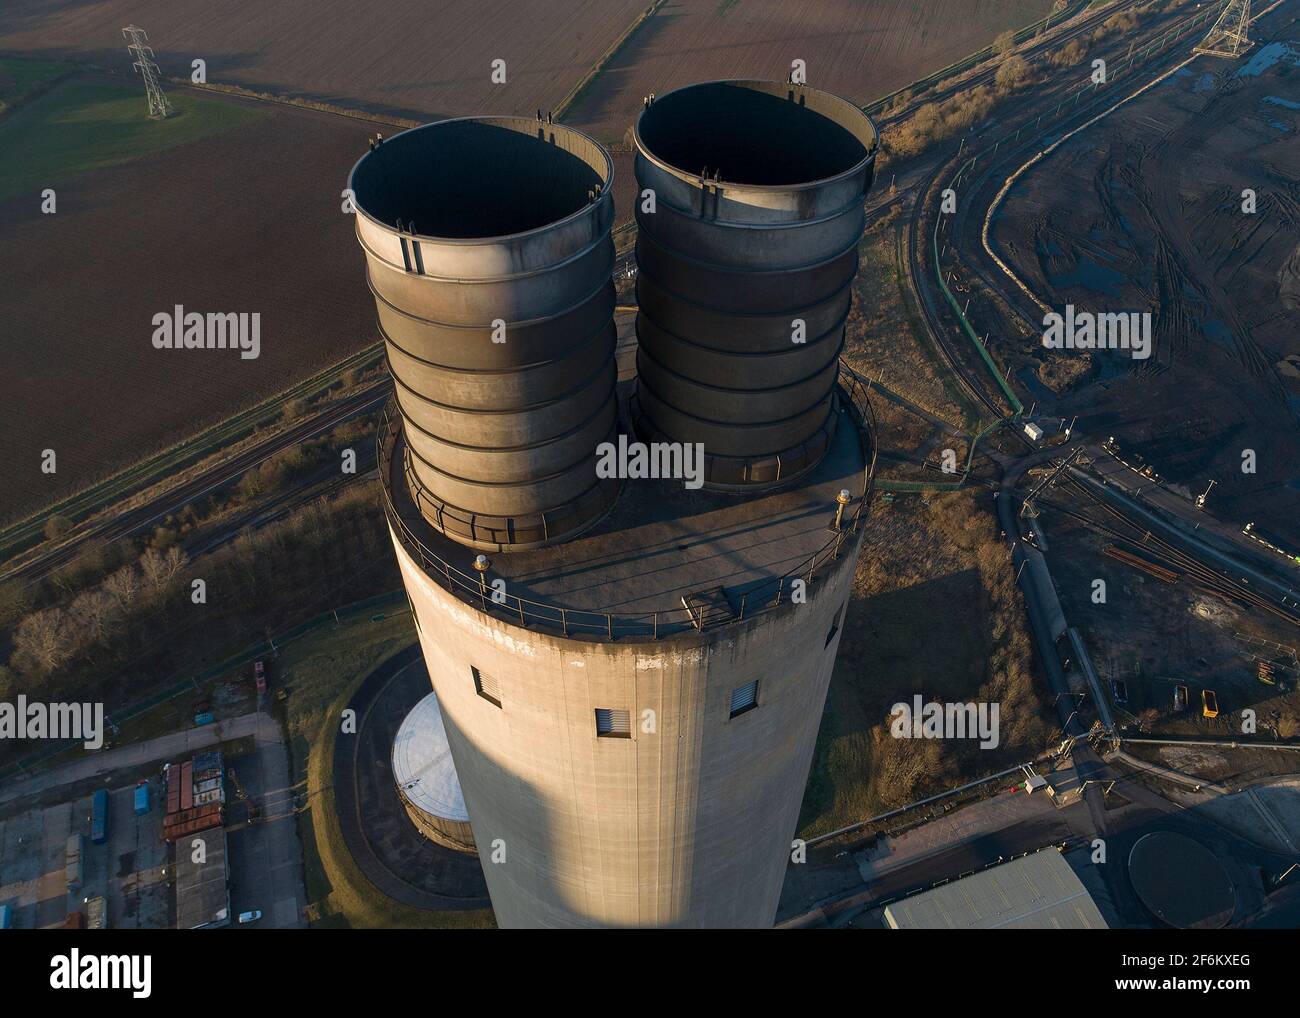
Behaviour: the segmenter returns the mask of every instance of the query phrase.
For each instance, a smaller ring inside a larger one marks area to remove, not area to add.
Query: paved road
[[[0,790],[0,802],[10,801],[126,768],[134,768],[156,761],[171,761],[217,745],[221,742],[253,735],[259,745],[282,740],[279,727],[268,714],[253,713],[111,750],[94,752],[82,758],[20,780],[7,781]]]
[[[261,910],[264,914],[261,925],[277,928],[300,928],[307,925],[302,915],[307,903],[303,874],[303,857],[293,805],[289,755],[277,724],[257,726],[254,752],[226,761],[228,768],[236,771],[240,784],[258,809],[260,819],[251,825],[228,828],[232,912],[237,915],[244,911]],[[234,796],[234,781],[227,781],[228,799]]]

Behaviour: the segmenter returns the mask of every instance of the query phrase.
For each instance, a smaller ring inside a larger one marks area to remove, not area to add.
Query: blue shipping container
[[[102,789],[95,792],[92,801],[91,840],[92,844],[101,844],[107,839],[108,825],[108,794],[107,790]]]
[[[142,783],[135,788],[134,795],[134,812],[137,816],[145,814],[149,812],[149,789],[147,783]]]
[[[11,908],[7,905],[0,905],[0,930],[11,928]]]

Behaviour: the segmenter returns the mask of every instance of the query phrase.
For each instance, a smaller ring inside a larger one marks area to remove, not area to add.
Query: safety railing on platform
[[[643,638],[654,639],[693,629],[718,627],[703,622],[698,614],[686,607],[646,612],[615,612],[568,608],[494,589],[486,574],[469,575],[432,549],[414,533],[393,503],[391,463],[401,419],[389,405],[382,417],[378,438],[384,507],[395,534],[430,579],[440,583],[449,593],[489,614],[521,626],[553,629],[565,636],[585,636],[597,639]],[[862,496],[836,533],[796,571],[724,592],[731,610],[719,625],[735,623],[788,602],[799,581],[809,590],[820,569],[839,558],[846,542],[856,534],[872,495],[877,460],[876,425],[866,386],[850,368],[841,362],[839,397],[849,408],[867,453]],[[423,488],[413,470],[408,450],[403,450],[401,474],[417,512]]]

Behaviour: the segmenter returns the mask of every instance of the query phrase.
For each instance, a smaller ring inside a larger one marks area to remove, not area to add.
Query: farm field
[[[186,132],[189,114],[221,127],[223,133],[172,139],[175,147],[143,154],[139,130],[171,127],[145,119],[143,91],[131,90],[138,120],[100,131],[85,122],[87,108],[117,109],[105,91],[121,88],[112,79],[87,77],[64,83],[0,123],[0,150],[14,151],[6,135],[39,114],[50,129],[24,134],[23,155],[39,164],[60,144],[57,124],[75,122],[83,148],[62,148],[63,165],[92,167],[105,147],[132,161],[82,172],[57,186],[57,214],[42,215],[39,192],[0,201],[0,263],[6,267],[6,285],[0,289],[0,352],[5,362],[2,427],[14,468],[7,477],[0,517],[11,521],[181,439],[376,341],[373,313],[350,218],[341,211],[339,193],[368,136],[385,125],[277,105],[170,89],[182,115],[174,123]],[[234,349],[160,350],[152,346],[153,316],[178,306],[203,313],[256,312],[261,314],[260,357],[242,360]],[[53,448],[58,471],[41,473],[42,450]],[[0,181],[27,172],[7,165]]]
[[[151,152],[159,152],[237,127],[259,116],[261,111],[190,94],[177,94],[172,100],[176,114],[162,121],[149,121],[143,114],[145,107],[142,89],[113,82],[78,80],[63,84],[8,114],[0,125],[0,140],[9,152],[23,152],[23,158],[0,162],[0,202],[27,192],[33,201],[42,188],[58,186],[85,171],[117,165]]]
[[[13,0],[0,7],[0,50],[20,54],[74,56],[128,76],[132,70],[120,29],[130,23],[146,28],[164,74],[190,76],[193,58],[206,60],[207,80],[420,119],[487,113],[533,114],[537,108],[553,109],[651,0],[442,0],[385,0],[360,6],[350,0],[245,0],[216,4],[201,0],[111,0],[70,4],[56,0]],[[506,83],[491,82],[492,60],[506,61]]]
[[[994,224],[991,240],[1030,288],[1053,307],[1099,312],[1152,312],[1153,354],[1145,361],[1094,351],[1092,371],[1059,398],[1040,385],[1030,395],[1060,413],[1080,414],[1080,429],[1101,437],[1114,435],[1126,456],[1141,455],[1169,484],[1198,495],[1212,479],[1218,482],[1206,510],[1239,526],[1252,521],[1291,548],[1300,544],[1300,106],[1294,101],[1300,74],[1300,34],[1293,23],[1261,35],[1253,54],[1232,63],[1205,55],[1067,144],[1016,182]],[[1256,212],[1243,211],[1243,192],[1255,191]],[[1254,451],[1254,473],[1243,468],[1245,450]],[[1031,366],[1043,350],[1027,351]]]
[[[71,65],[58,61],[44,61],[25,59],[0,58],[0,112],[4,111],[16,101],[21,99],[30,92],[71,69]]]
[[[787,79],[794,59],[806,61],[808,83],[865,104],[987,46],[1003,29],[1024,27],[1049,13],[1052,0],[877,0],[871,3],[849,0],[669,0],[624,46],[563,119],[616,150],[616,208],[620,219],[630,218],[633,189],[629,131],[648,92],[660,94],[697,81],[734,78]]]

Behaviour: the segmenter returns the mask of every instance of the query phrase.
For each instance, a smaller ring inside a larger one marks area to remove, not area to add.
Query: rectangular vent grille
[[[630,712],[626,710],[596,708],[595,712],[597,735],[601,737],[624,738],[631,738],[631,731]]]
[[[757,706],[757,698],[758,680],[734,689],[730,701],[730,717],[734,718]]]
[[[477,668],[472,666],[472,673],[477,694],[500,709],[501,706],[501,698],[499,686],[495,678],[481,673]]]

